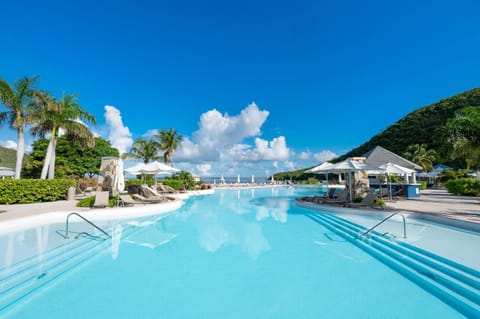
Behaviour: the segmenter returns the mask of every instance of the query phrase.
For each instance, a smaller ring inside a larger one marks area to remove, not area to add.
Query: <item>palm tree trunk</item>
[[[44,163],[41,174],[41,179],[46,179],[47,175],[51,160],[53,148],[53,138],[51,138],[48,145],[47,150],[45,157]]]
[[[54,179],[55,175],[55,169],[56,151],[57,137],[56,137],[51,140],[53,140],[52,151],[52,155],[49,167],[49,170],[48,179]]]
[[[23,159],[25,146],[24,145],[24,134],[23,127],[19,127],[18,130],[17,150],[16,157],[15,179],[20,179],[22,166]]]

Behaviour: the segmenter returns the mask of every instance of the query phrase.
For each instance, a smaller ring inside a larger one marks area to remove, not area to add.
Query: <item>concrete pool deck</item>
[[[478,197],[462,196],[453,195],[449,193],[444,189],[427,189],[420,192],[421,196],[416,199],[403,199],[392,202],[386,201],[386,209],[434,215],[441,217],[469,222],[480,224],[480,201]]]
[[[445,189],[428,189],[420,191],[420,197],[413,199],[401,199],[393,201],[385,201],[386,206],[384,212],[415,213],[421,214],[426,217],[430,216],[450,219],[463,222],[472,223],[480,225],[480,198],[471,196],[459,196],[448,193]],[[340,208],[343,210],[354,210],[354,209],[341,207],[344,205],[330,204],[316,204],[309,202],[300,201],[302,207],[317,209],[327,206],[330,210]],[[363,208],[354,208],[357,209],[373,210],[369,207]]]

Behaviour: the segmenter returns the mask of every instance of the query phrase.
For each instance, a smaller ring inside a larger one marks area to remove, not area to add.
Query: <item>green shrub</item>
[[[374,205],[381,207],[382,209],[386,207],[386,204],[385,203],[381,198],[377,197],[374,202]]]
[[[162,183],[175,189],[178,190],[182,188],[183,184],[182,180],[176,179],[165,179]]]
[[[446,182],[445,186],[449,192],[457,195],[472,196],[480,196],[480,180],[473,178],[461,178],[459,179],[451,179]]]
[[[466,172],[461,170],[445,169],[447,170],[443,170],[440,176],[440,182],[445,183],[450,180],[462,179],[463,178],[468,178],[468,176]]]
[[[91,197],[84,198],[79,201],[76,206],[79,207],[92,207],[95,201],[95,196],[91,196]]]
[[[75,180],[71,179],[55,179],[51,180],[29,179],[21,179],[19,180],[7,179],[5,180],[0,180],[0,204],[19,204],[54,201],[66,199],[69,187],[75,186]]]
[[[423,190],[427,189],[427,182],[425,181],[420,181],[418,182],[420,185],[420,190]]]
[[[125,180],[125,184],[126,186],[134,184],[141,185],[148,184],[146,185],[151,186],[155,184],[155,180],[153,175],[145,175],[147,176],[143,179],[133,179]]]

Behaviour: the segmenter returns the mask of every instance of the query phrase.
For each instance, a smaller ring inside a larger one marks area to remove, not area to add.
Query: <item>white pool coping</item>
[[[148,216],[165,214],[178,209],[183,205],[185,200],[193,196],[201,196],[213,194],[216,189],[209,189],[205,190],[199,190],[182,193],[168,194],[176,200],[155,204],[136,205],[129,207],[97,208],[99,209],[71,208],[66,208],[55,211],[36,214],[33,210],[30,214],[16,218],[11,218],[0,222],[0,234],[5,234],[21,230],[48,224],[65,222],[66,218],[70,213],[75,212],[79,213],[84,217],[92,221],[122,220]],[[49,203],[44,203],[44,205],[49,205]]]

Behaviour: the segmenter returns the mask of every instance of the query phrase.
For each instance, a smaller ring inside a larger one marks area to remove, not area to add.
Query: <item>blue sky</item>
[[[174,157],[177,166],[202,175],[267,175],[273,172],[309,166],[344,153],[366,141],[413,110],[444,98],[479,86],[480,28],[479,1],[150,1],[9,1],[2,5],[0,25],[3,32],[0,47],[0,77],[11,82],[24,76],[41,75],[38,87],[59,96],[63,93],[77,93],[80,104],[97,118],[98,125],[92,129],[121,149],[127,149],[134,139],[149,135],[154,129],[175,127],[185,138],[185,142]],[[3,126],[0,130],[0,145],[14,145],[17,133]]]

